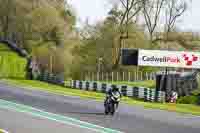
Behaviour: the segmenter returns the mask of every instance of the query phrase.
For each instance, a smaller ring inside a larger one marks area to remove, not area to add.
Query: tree
[[[184,14],[187,9],[187,2],[184,0],[167,0],[166,3],[166,8],[165,12],[166,20],[165,29],[166,35],[166,39],[167,41],[169,37],[169,33],[173,31],[175,27],[175,25],[178,19]]]
[[[59,18],[59,13],[55,8],[51,7],[48,7],[44,8],[38,8],[32,11],[31,14],[28,15],[29,18],[32,23],[31,24],[31,31],[38,35],[42,38],[44,42],[52,41],[55,42],[56,45],[60,45],[62,41],[65,37],[64,36],[64,27],[65,23],[63,19]],[[56,18],[58,19],[55,19]]]
[[[180,19],[187,10],[188,0],[166,0],[165,3],[165,4],[163,7],[163,11],[162,11],[164,15],[163,19],[165,19],[164,31],[162,32],[158,32],[157,36],[154,38],[153,43],[156,44],[158,43],[156,42],[160,42],[159,46],[160,44],[161,46],[159,47],[165,47],[165,49],[176,49],[175,47],[173,48],[173,46],[168,46],[171,45],[169,44],[174,45],[174,43],[178,43],[178,45],[183,45],[180,47],[185,47],[186,49],[186,45],[183,44],[185,43],[184,40],[186,40],[182,37],[180,35],[175,26],[176,26],[177,20]]]
[[[100,22],[93,26],[91,25],[87,25],[86,29],[84,26],[84,31],[82,35],[82,45],[79,47],[75,47],[73,53],[76,53],[76,59],[74,62],[73,71],[78,78],[78,73],[84,72],[87,71],[95,71],[95,73],[98,69],[99,59],[102,59],[101,66],[101,71],[108,72],[114,71],[113,66],[113,61],[112,63],[113,58],[112,53],[113,53],[113,49],[118,42],[118,41],[120,34],[119,30],[119,26],[121,11],[116,9],[117,8],[112,8],[105,20],[102,22]],[[145,38],[144,32],[139,30],[137,27],[137,25],[132,22],[127,26],[128,34],[129,38],[125,40],[126,46],[128,48],[145,48],[149,45]],[[118,70],[120,69],[118,66]]]
[[[117,57],[116,58],[113,63],[113,69],[116,69],[119,65],[119,63],[121,55],[120,49],[123,47],[123,41],[129,38],[129,36],[128,27],[131,22],[133,22],[133,18],[137,16],[141,9],[141,0],[120,0],[121,7],[119,19],[119,33],[118,40],[117,44],[115,44],[113,52],[113,56]]]
[[[71,35],[73,31],[73,27],[75,24],[76,18],[70,7],[65,0],[10,0],[0,0],[0,27],[1,37],[18,43],[19,47],[27,49],[27,42],[33,40],[37,42],[40,40],[51,40],[58,44],[63,44]],[[40,14],[42,17],[39,18]]]
[[[69,66],[70,66],[72,58],[71,55],[71,50],[73,46],[79,41],[74,27],[76,23],[76,16],[72,9],[69,5],[66,0],[0,0],[0,31],[1,39],[7,39],[17,44],[19,48],[24,49],[31,55],[36,58],[42,69],[46,69],[50,72],[58,73],[56,72],[62,72],[70,70]],[[52,49],[53,46],[56,49]]]
[[[143,14],[146,25],[149,33],[150,41],[152,43],[153,43],[153,39],[154,33],[159,23],[159,19],[161,14],[161,11],[165,4],[165,1],[167,0],[143,0],[142,4],[143,10]]]
[[[3,35],[3,38],[6,39],[9,37],[10,24],[11,26],[13,23],[13,19],[15,18],[16,14],[16,9],[15,4],[16,6],[16,0],[0,0],[0,23],[1,31]]]

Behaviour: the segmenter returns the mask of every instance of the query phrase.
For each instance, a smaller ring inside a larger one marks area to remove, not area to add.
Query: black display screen
[[[121,49],[122,54],[121,52],[122,55],[121,58],[122,56],[122,61],[121,59],[122,63],[121,61],[122,65],[138,65],[138,49]]]

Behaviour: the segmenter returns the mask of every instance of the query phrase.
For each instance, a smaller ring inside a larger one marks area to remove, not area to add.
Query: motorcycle
[[[109,115],[108,114],[114,115],[115,112],[117,108],[116,107],[116,103],[119,102],[120,102],[121,98],[119,93],[117,92],[112,92],[112,95],[111,96],[107,96],[107,97],[104,103],[105,111],[105,115]]]

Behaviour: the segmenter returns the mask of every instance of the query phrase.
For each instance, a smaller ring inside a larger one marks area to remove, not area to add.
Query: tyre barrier
[[[106,93],[110,88],[117,87],[121,92],[123,96],[127,96],[129,97],[143,99],[144,101],[153,102],[165,102],[165,92],[160,91],[156,91],[156,89],[152,89],[143,87],[132,86],[124,85],[116,85],[107,83],[103,83],[94,81],[84,81],[74,80],[70,81],[70,85],[65,85],[65,82],[63,76],[50,74],[47,72],[43,72],[45,73],[41,74],[38,80],[59,85],[66,87],[70,87],[74,89],[79,89],[89,91],[95,91],[103,93]]]
[[[157,101],[160,102],[164,102],[165,96],[165,92],[160,91],[156,92],[156,89],[152,89],[143,87],[136,87],[124,85],[115,85],[107,83],[104,83],[92,81],[84,81],[72,80],[70,84],[71,84],[71,88],[84,90],[89,91],[95,91],[105,93],[111,88],[116,87],[120,90],[123,96],[127,96],[129,97],[143,99],[145,101],[149,102],[153,102]]]
[[[50,83],[60,85],[65,86],[64,77],[63,75],[57,75],[51,74],[47,72],[43,72],[38,78],[37,80],[38,80]],[[74,85],[73,85],[74,88],[76,86]],[[72,85],[70,86],[71,87],[73,86]]]

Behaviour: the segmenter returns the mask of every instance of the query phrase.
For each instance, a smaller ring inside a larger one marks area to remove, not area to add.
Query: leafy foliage
[[[73,69],[77,68],[76,74],[77,73],[79,73],[83,71],[105,71],[110,72],[108,71],[113,71],[113,60],[116,56],[112,54],[118,44],[118,40],[120,36],[120,33],[118,29],[120,25],[119,24],[118,16],[122,13],[116,9],[112,9],[106,19],[102,22],[100,22],[93,26],[89,25],[86,25],[81,33],[83,39],[82,40],[82,44],[80,47],[76,47],[74,52],[77,60],[75,61],[77,66]],[[129,34],[129,38],[124,41],[125,46],[123,47],[130,48],[148,48],[149,46],[148,42],[145,38],[144,31],[138,28],[136,24],[132,23],[131,22],[128,26]],[[100,63],[99,60],[101,57],[102,61]],[[99,68],[99,65],[101,65],[101,68]],[[79,61],[78,63],[76,62]]]
[[[182,96],[179,100],[178,98],[178,103],[185,104],[198,104],[199,99],[198,98],[197,96],[187,96],[183,97]]]

